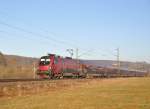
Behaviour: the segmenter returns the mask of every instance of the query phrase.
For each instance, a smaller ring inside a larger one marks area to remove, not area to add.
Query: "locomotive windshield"
[[[41,57],[40,61],[40,65],[49,65],[50,63],[50,58],[47,56],[43,57]]]

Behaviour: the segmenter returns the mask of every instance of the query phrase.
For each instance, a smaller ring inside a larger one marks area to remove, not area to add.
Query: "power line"
[[[67,45],[74,47],[75,48],[79,48],[84,50],[86,48],[78,47],[75,43],[74,45],[72,41],[70,44],[70,42],[59,40],[61,39],[58,40],[48,36],[41,35],[41,34],[26,30],[22,28],[14,26],[15,25],[11,25],[7,23],[1,21],[2,24],[11,28],[17,29],[17,30],[25,32],[31,34],[35,36],[40,36],[41,38],[41,36],[45,38],[47,39],[45,40],[50,39],[50,41],[53,41],[61,45],[65,45],[69,46]],[[11,14],[11,16],[5,12],[1,12],[1,10],[0,13],[2,13],[4,16],[9,17],[15,17],[16,19],[16,16],[12,16]],[[53,35],[57,37],[56,34],[53,34]],[[44,28],[39,29],[41,30]],[[47,30],[46,32],[48,32]]]
[[[76,48],[78,47],[72,44],[73,43],[68,43],[68,42],[55,39],[51,37],[47,36],[37,33],[27,30],[23,28],[21,28],[17,26],[11,25],[7,23],[0,21],[0,24],[3,25],[7,26],[7,27],[15,29],[26,33],[34,35],[34,36],[38,36],[38,37],[46,39],[48,42],[48,40],[53,41],[60,45],[66,45],[69,46],[67,45],[72,46]],[[79,47],[82,49],[84,48]]]
[[[22,28],[18,27],[9,24],[11,24],[5,23],[1,21],[1,23],[3,23],[5,25],[12,27],[14,28],[15,27],[15,29],[18,29],[21,30],[21,31],[29,33],[29,34],[32,34],[37,36],[42,36],[42,37],[45,37],[46,39],[48,38],[49,39],[56,42],[55,42],[60,44],[60,43],[68,46],[68,45],[77,48],[77,45],[72,43],[72,42],[70,43],[70,42],[64,41],[59,39],[58,41],[57,39],[53,38],[53,37],[45,36],[38,33],[32,32],[32,31],[28,31]],[[16,18],[16,16],[10,15],[5,12],[0,11],[0,13],[2,13],[2,15],[6,16],[6,17],[15,17]],[[56,34],[53,32],[50,33],[57,37]],[[40,30],[42,30],[48,33],[48,31],[43,30],[43,28],[40,28]],[[24,24],[27,24],[23,22]],[[18,20],[17,20],[18,21]],[[22,21],[21,21],[22,22]],[[79,48],[79,47],[78,48]]]
[[[68,46],[68,45],[74,47],[74,48],[77,48],[77,46],[67,42],[64,41],[61,41],[48,36],[47,36],[27,30],[23,28],[21,28],[17,26],[11,25],[10,24],[0,21],[0,23],[1,25],[4,25],[10,28],[16,29],[15,30],[21,31],[32,35],[31,35],[38,36],[39,38],[43,38],[46,39],[46,41],[54,41],[56,43],[60,45],[65,45],[65,46]],[[80,47],[80,49],[83,49],[83,48]],[[79,47],[78,48],[79,48]],[[84,49],[85,49],[85,48]]]
[[[90,52],[94,50],[91,49],[79,55],[78,57],[80,57],[84,55],[86,55]]]
[[[77,48],[77,45],[75,43],[71,42],[71,43],[67,41],[61,40],[59,38],[59,42],[63,43],[70,46]],[[55,37],[58,37],[58,35],[56,35],[56,33],[43,30],[41,31],[48,33],[46,34],[51,34]],[[85,49],[85,48],[84,47],[84,49]]]
[[[8,35],[15,36],[18,34],[14,34],[6,31],[0,30],[1,33],[4,33]],[[23,35],[20,36],[28,40],[32,41],[32,40],[36,38],[33,38]],[[41,40],[37,40],[40,42],[41,42]],[[16,38],[18,37],[14,37],[12,38]]]
[[[63,41],[61,41],[54,39],[51,38],[46,36],[42,35],[41,34],[30,31],[27,30],[13,25],[11,25],[7,23],[0,21],[0,24],[3,25],[8,26],[6,27],[12,28],[16,30],[21,31],[26,33],[31,34],[35,36],[39,36],[37,37],[41,38],[45,37],[43,38],[47,40],[45,41],[49,41],[48,39],[50,38],[50,41],[54,41],[55,42],[59,44],[59,45],[63,45],[61,44],[65,45],[74,46],[71,44],[67,43]],[[11,33],[4,31],[0,31],[1,32],[9,34]],[[25,38],[29,38],[27,35]],[[44,44],[45,44],[45,43],[44,42]]]
[[[70,45],[68,46],[74,46],[68,43],[63,41],[57,40],[51,37],[42,35],[38,33],[33,32],[19,27],[12,25],[9,24],[4,22],[0,21],[0,24],[3,25],[7,26],[7,27],[15,29],[26,33],[31,34],[35,36],[37,36],[41,38],[41,37],[46,39],[47,40],[53,41],[61,45],[68,45],[66,46]]]
[[[38,41],[39,43],[43,43],[40,46],[48,45],[49,44],[48,41],[45,40],[39,40],[37,38],[34,38],[34,37],[29,37],[25,35],[21,35],[21,37],[25,38],[23,40],[27,40],[27,41],[30,41],[33,42],[33,39],[35,41],[35,40]],[[12,38],[18,40],[18,38],[17,37],[15,37],[17,34],[10,33],[11,32],[3,31],[3,30],[0,30],[0,32],[5,34],[10,35],[14,37],[11,37]],[[51,45],[56,46],[56,45],[51,43]],[[5,37],[6,38],[6,37]],[[8,38],[8,37],[7,38]],[[10,38],[10,37],[9,37]]]

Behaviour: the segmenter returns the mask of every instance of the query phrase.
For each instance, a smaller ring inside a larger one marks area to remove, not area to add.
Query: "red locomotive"
[[[80,65],[79,65],[78,61],[73,59],[69,57],[64,58],[59,56],[57,56],[54,54],[50,54],[47,56],[43,56],[40,58],[38,72],[37,70],[37,75],[41,78],[56,78],[71,77],[85,77],[86,75],[86,73],[84,71],[82,66]]]

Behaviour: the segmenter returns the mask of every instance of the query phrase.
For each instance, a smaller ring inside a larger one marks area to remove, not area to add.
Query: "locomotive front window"
[[[50,62],[50,59],[46,59],[46,62]]]
[[[45,59],[41,59],[41,61],[45,61]]]
[[[42,58],[41,57],[40,64],[41,65],[49,65],[50,63],[50,59]]]

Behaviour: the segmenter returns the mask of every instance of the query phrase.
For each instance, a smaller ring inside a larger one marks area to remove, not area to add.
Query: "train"
[[[58,56],[54,54],[48,54],[48,56],[42,56],[40,59],[37,73],[38,77],[43,78],[51,78],[49,79],[57,78],[72,77],[77,78],[82,77],[83,79],[86,75],[86,72],[84,72],[84,69],[82,65],[78,63],[78,61],[69,57],[64,58],[60,56]]]
[[[46,79],[50,79],[59,78],[57,79],[66,78],[101,78],[124,77],[142,77],[147,76],[147,72],[141,71],[132,71],[120,69],[118,73],[118,69],[114,68],[107,68],[99,66],[97,67],[98,66],[87,65],[80,62],[79,60],[73,59],[69,57],[64,57],[66,58],[53,54],[49,54],[45,56],[42,56],[39,61],[37,73],[38,78]]]

